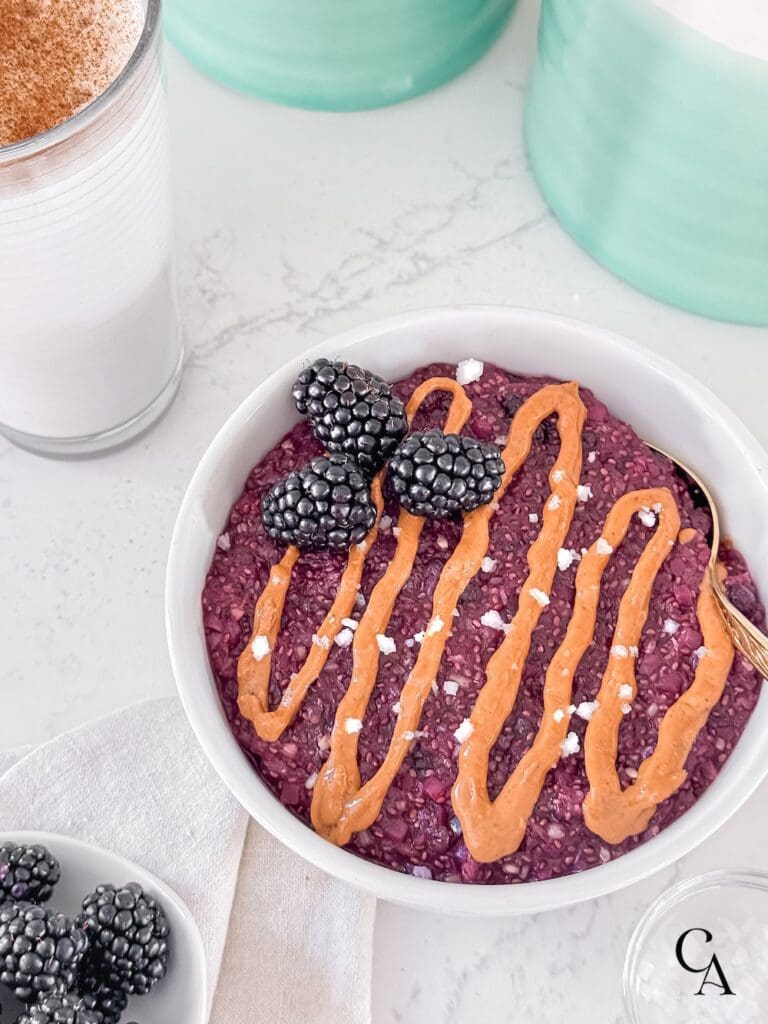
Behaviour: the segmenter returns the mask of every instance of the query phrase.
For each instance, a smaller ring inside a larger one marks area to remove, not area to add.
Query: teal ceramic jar
[[[499,34],[516,0],[214,0],[165,0],[165,26],[170,40],[206,73],[231,86],[288,105],[325,110],[348,111],[393,104],[433,88],[459,74],[481,56]]]
[[[537,59],[526,101],[525,130],[532,170],[547,201],[567,231],[600,262],[636,287],[672,304],[710,317],[750,324],[768,324],[768,61],[720,43],[647,0],[543,0]]]

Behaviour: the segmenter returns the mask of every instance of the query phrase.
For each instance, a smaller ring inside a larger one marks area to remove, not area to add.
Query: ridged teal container
[[[206,73],[231,86],[283,104],[314,109],[344,111],[373,108],[395,103],[429,90],[459,74],[480,57],[497,37],[517,0],[214,0],[165,0],[165,29],[173,44]]]
[[[532,170],[547,201],[567,231],[602,264],[638,288],[676,306],[714,318],[749,324],[768,324],[768,64],[721,46],[682,24],[646,0],[543,0],[536,64],[527,94],[525,130]]]

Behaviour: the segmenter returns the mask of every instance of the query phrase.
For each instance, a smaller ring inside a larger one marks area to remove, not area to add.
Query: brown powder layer
[[[144,21],[144,6],[141,0],[0,0],[0,146],[6,146],[41,133],[64,121],[105,91],[126,64],[138,41]]]

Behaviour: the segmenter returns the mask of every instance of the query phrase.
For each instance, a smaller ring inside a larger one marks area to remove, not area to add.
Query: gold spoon
[[[713,496],[701,478],[689,467],[663,449],[646,442],[647,446],[673,463],[680,472],[694,484],[708,504],[712,522],[710,548],[711,553],[707,568],[715,597],[727,631],[735,647],[764,677],[768,678],[768,638],[735,607],[728,598],[717,570],[719,549],[721,536],[718,512]]]

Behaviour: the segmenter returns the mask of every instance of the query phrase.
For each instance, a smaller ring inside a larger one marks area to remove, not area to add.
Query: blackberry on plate
[[[110,885],[101,885],[83,900],[83,910],[76,920],[90,940],[89,950],[83,966],[83,978],[98,978],[105,989],[119,990],[126,994],[146,994],[155,983],[164,977],[167,967],[169,926],[161,906],[136,883],[132,882],[120,888]]]
[[[267,532],[275,539],[309,550],[328,548],[347,548],[362,541],[375,521],[376,511],[370,496],[368,482],[354,461],[346,455],[333,453],[328,456],[317,456],[306,466],[291,472],[272,487],[262,498],[262,517]]]
[[[41,903],[49,899],[60,877],[60,865],[56,858],[42,845],[23,845],[9,842],[0,845],[0,902],[7,900]]]
[[[103,1019],[101,1015],[88,1009],[81,998],[76,994],[54,995],[42,995],[37,1003],[31,1006],[17,1018],[15,1024],[103,1024]]]
[[[499,446],[456,434],[445,434],[436,429],[410,435],[397,450],[390,463],[389,477],[403,507],[412,514],[429,518],[443,519],[460,512],[468,512],[491,501],[501,482],[505,469]]]
[[[22,1002],[30,1002],[45,994],[63,994],[74,989],[79,965],[88,947],[88,940],[84,932],[70,918],[37,905],[25,902],[13,903],[0,904],[0,982],[8,987]]]
[[[127,1006],[128,996],[122,990],[110,988],[102,982],[88,968],[82,972],[79,989],[85,1006],[99,1015],[102,1024],[118,1024]]]
[[[329,452],[342,452],[353,457],[364,471],[372,476],[392,454],[407,432],[408,426],[404,403],[393,394],[390,385],[376,375],[353,364],[320,358],[300,374],[293,386],[292,393],[299,413],[309,419],[315,434]]]

